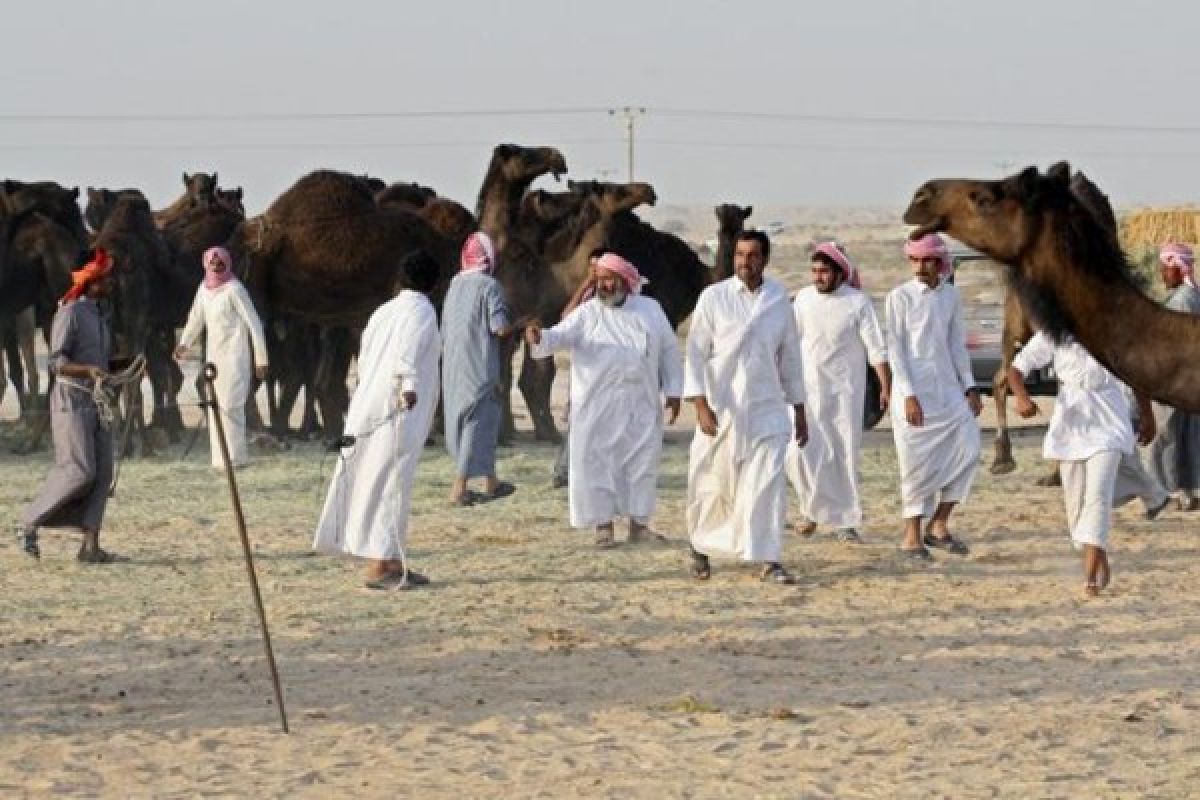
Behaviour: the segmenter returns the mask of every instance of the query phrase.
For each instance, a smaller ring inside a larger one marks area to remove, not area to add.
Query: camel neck
[[[1100,274],[1077,262],[1066,259],[1052,247],[1043,245],[1028,263],[1030,287],[1034,292],[1054,299],[1076,339],[1102,364],[1132,388],[1166,404],[1192,411],[1200,411],[1200,371],[1195,367],[1200,361],[1200,317],[1166,310],[1140,292],[1126,277]]]

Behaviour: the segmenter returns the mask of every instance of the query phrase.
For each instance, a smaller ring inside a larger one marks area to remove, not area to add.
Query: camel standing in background
[[[1144,294],[1133,281],[1128,264],[1116,240],[1072,189],[1069,165],[1060,162],[1041,175],[1033,166],[1007,179],[988,181],[956,179],[930,181],[918,189],[904,215],[904,222],[918,226],[914,236],[941,230],[1007,266],[1011,285],[1025,311],[1039,328],[1054,336],[1070,333],[1103,365],[1135,391],[1189,413],[1200,412],[1200,318],[1165,309]]]
[[[745,228],[745,220],[752,216],[753,206],[740,207],[733,204],[720,204],[714,209],[718,222],[717,247],[713,269],[713,282],[724,280],[733,275],[733,256],[736,238]]]

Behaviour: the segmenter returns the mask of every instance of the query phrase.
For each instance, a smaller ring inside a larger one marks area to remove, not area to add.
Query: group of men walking
[[[933,549],[966,556],[969,546],[951,530],[951,514],[969,495],[979,457],[978,398],[966,346],[963,309],[945,242],[934,233],[904,245],[913,278],[888,293],[881,325],[851,256],[836,242],[819,243],[812,254],[811,283],[790,302],[782,284],[766,275],[771,241],[752,229],[735,240],[734,274],[699,294],[682,357],[672,328],[635,265],[613,252],[596,252],[589,274],[554,327],[512,318],[495,279],[496,249],[484,233],[470,235],[445,300],[440,324],[430,297],[438,282],[439,265],[423,253],[412,254],[398,268],[395,297],[375,311],[362,334],[358,373],[340,454],[314,539],[315,549],[367,559],[367,586],[378,589],[409,588],[429,581],[407,564],[404,553],[414,477],[441,396],[447,446],[456,466],[448,503],[458,507],[499,500],[517,489],[497,476],[495,454],[500,424],[498,387],[504,339],[522,330],[534,358],[570,356],[569,517],[572,527],[595,531],[597,547],[617,546],[616,522],[627,519],[629,542],[650,539],[665,416],[674,423],[684,399],[694,406],[696,426],[689,453],[686,519],[693,577],[708,579],[714,555],[759,563],[763,580],[782,586],[795,581],[781,561],[789,479],[799,508],[798,532],[806,536],[826,525],[845,543],[861,542],[860,456],[867,364],[879,378],[881,405],[890,408],[900,476],[903,528],[899,551],[905,561],[930,562]],[[1151,449],[1152,479],[1136,459],[1131,408],[1124,387],[1072,339],[1056,342],[1038,333],[1020,354],[1009,377],[1021,415],[1037,413],[1022,383],[1027,372],[1053,363],[1063,387],[1046,437],[1045,456],[1060,461],[1071,537],[1084,551],[1085,589],[1094,595],[1110,581],[1107,553],[1111,506],[1139,494],[1154,517],[1166,506],[1170,490],[1182,511],[1200,506],[1200,418],[1138,400],[1138,438]],[[38,556],[37,529],[44,525],[76,525],[85,532],[80,560],[95,564],[114,559],[98,543],[112,460],[111,441],[97,423],[92,387],[106,378],[109,334],[95,306],[108,292],[112,261],[102,251],[80,269],[55,321],[50,364],[59,380],[51,405],[57,464],[24,520],[24,549]],[[206,275],[183,338],[188,347],[206,332],[210,352],[228,362],[219,410],[235,439],[234,461],[244,463],[242,406],[254,371],[261,377],[266,364],[261,325],[220,248],[205,254]],[[1170,308],[1200,314],[1192,251],[1182,245],[1167,245],[1159,255]]]

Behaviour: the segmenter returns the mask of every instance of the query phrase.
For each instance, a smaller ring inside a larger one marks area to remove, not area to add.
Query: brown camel
[[[653,188],[645,183],[620,184],[589,181],[569,183],[571,197],[560,197],[553,194],[540,195],[523,204],[522,214],[506,255],[501,261],[496,276],[503,286],[514,318],[535,317],[545,325],[556,324],[566,302],[590,271],[589,255],[597,248],[607,247],[617,218],[640,205],[657,201]],[[533,360],[526,350],[518,383],[533,420],[536,438],[556,442],[561,440],[550,409],[550,396],[555,371],[553,360]],[[512,358],[502,358],[501,390],[511,385],[511,376],[502,371]],[[506,426],[512,423],[510,413],[504,417]],[[501,434],[511,434],[512,428],[504,427]]]
[[[216,204],[230,212],[240,217],[245,217],[245,210],[243,202],[243,191],[242,187],[236,187],[232,189],[222,189],[218,187],[215,193]]]
[[[1124,256],[1113,237],[1071,189],[1069,165],[1060,162],[1041,175],[1033,166],[1004,180],[984,181],[956,179],[930,181],[918,189],[903,219],[918,227],[914,235],[941,230],[1009,267],[1010,282],[1034,324],[1055,337],[1070,333],[1101,363],[1134,390],[1187,412],[1200,412],[1200,370],[1195,367],[1200,353],[1200,318],[1165,309],[1138,290]]]
[[[745,221],[752,213],[754,207],[748,206],[743,208],[732,204],[724,204],[714,207],[718,223],[717,249],[713,269],[713,281],[725,280],[733,275],[733,254],[736,237],[744,228]]]
[[[156,225],[161,228],[170,224],[185,213],[197,208],[207,208],[217,203],[218,174],[195,173],[190,175],[185,172],[182,177],[184,188],[183,194],[168,207],[153,213]]]
[[[438,195],[434,189],[415,183],[396,182],[376,192],[374,197],[378,206],[385,207],[395,207],[413,211],[420,210]]]
[[[390,298],[396,266],[405,255],[420,248],[438,260],[446,274],[458,269],[458,250],[415,212],[376,206],[371,181],[345,173],[323,170],[308,174],[279,196],[262,217],[240,223],[227,245],[235,257],[237,271],[254,298],[267,326],[295,321],[317,325],[320,348],[319,363],[315,365],[316,394],[327,436],[339,437],[347,401],[346,378],[361,328],[378,305]],[[286,426],[286,420],[275,419],[272,427]]]

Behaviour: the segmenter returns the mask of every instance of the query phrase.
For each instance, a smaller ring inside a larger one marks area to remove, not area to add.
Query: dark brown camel
[[[243,202],[243,191],[242,187],[236,187],[232,189],[225,189],[217,188],[215,195],[216,204],[228,211],[240,217],[245,218],[245,210]]]
[[[754,207],[748,206],[743,208],[732,204],[723,204],[715,207],[715,212],[718,222],[717,249],[713,269],[713,281],[725,280],[733,275],[733,254],[737,235],[743,231],[745,222],[752,213]]]
[[[370,183],[360,177],[323,169],[303,177],[277,199],[263,216],[240,224],[227,245],[236,258],[238,271],[269,326],[278,320],[297,320],[319,326],[322,345],[316,372],[316,393],[327,436],[340,436],[347,398],[345,382],[359,332],[374,309],[390,297],[396,266],[405,255],[421,248],[437,259],[445,271],[457,268],[458,251],[412,211],[377,207]]]
[[[502,144],[494,147],[477,199],[475,214],[479,229],[488,234],[495,246],[498,260],[497,279],[503,274],[507,302],[512,310],[531,305],[528,296],[532,291],[528,282],[539,280],[540,264],[537,251],[520,239],[521,213],[524,196],[533,182],[542,175],[551,174],[556,180],[568,170],[565,159],[559,150],[549,147],[527,147],[511,144]],[[515,337],[503,343],[501,355],[500,401],[502,410],[501,443],[510,442],[515,429],[511,406],[512,369],[511,359],[518,342]],[[540,438],[556,441],[558,437],[551,419],[549,428],[535,420],[535,430]]]
[[[1007,423],[1008,372],[1016,353],[1032,336],[1034,331],[1014,291],[1007,291],[1005,298],[1001,345],[1002,349],[1001,363],[993,379],[993,395],[997,416],[994,460],[990,470],[992,474],[1007,474],[1015,469]],[[1071,191],[1111,238],[1114,245],[1119,248],[1119,235],[1115,213],[1107,197],[1081,172],[1076,172],[1071,179]],[[1056,465],[1050,473],[1037,480],[1039,485],[1059,485],[1058,469]]]
[[[114,265],[114,285],[109,300],[111,310],[112,358],[117,363],[127,362],[140,355],[145,355],[153,322],[152,288],[157,276],[169,269],[169,255],[155,224],[153,213],[144,198],[127,194],[117,201],[93,243],[111,254]],[[142,411],[142,394],[140,385],[127,392],[125,413],[132,418],[132,426],[141,442],[143,455],[153,455],[155,448],[149,429],[145,426]]]
[[[1071,190],[1069,166],[1060,162],[1041,175],[1033,166],[1007,179],[991,181],[959,180],[932,180],[918,189],[903,219],[919,227],[914,235],[941,230],[1009,267],[1010,282],[1034,324],[1054,336],[1071,333],[1102,364],[1133,389],[1161,402],[1192,413],[1200,412],[1200,370],[1195,366],[1200,355],[1200,318],[1164,309],[1140,291],[1131,277],[1128,262],[1110,234]]]
[[[185,191],[176,201],[166,208],[159,211],[153,212],[156,225],[161,228],[170,224],[184,214],[198,208],[207,208],[217,203],[218,174],[195,173],[190,175],[185,172],[182,177]]]

